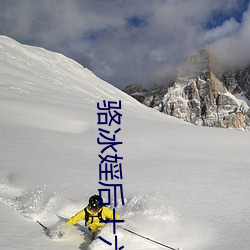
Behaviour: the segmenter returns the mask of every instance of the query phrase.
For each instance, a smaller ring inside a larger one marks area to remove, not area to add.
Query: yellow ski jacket
[[[86,216],[85,210],[83,209],[73,216],[67,221],[67,224],[69,224],[73,225],[82,220],[88,219],[85,222],[91,232],[94,233],[106,225],[106,223],[100,223],[100,214],[102,220],[113,220],[113,211],[107,207],[103,206],[98,212],[95,212],[91,211],[88,207],[84,208],[86,209],[88,214],[89,214],[89,218],[84,217]],[[115,214],[115,220],[121,220],[121,217],[117,214]]]

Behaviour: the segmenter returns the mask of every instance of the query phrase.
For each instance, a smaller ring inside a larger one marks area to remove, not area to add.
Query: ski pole
[[[48,230],[48,228],[42,224],[42,223],[37,220],[37,223],[43,227],[45,229],[43,230]]]
[[[128,232],[132,234],[136,235],[147,240],[155,243],[162,246],[172,250],[182,250],[179,248],[174,248],[166,245],[157,241],[156,241],[144,236],[130,230],[122,227],[122,229],[123,229]]]

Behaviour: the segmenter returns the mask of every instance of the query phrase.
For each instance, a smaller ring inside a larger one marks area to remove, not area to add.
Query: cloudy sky
[[[0,34],[11,37],[22,43],[39,46],[65,54],[79,62],[103,79],[120,88],[132,83],[143,83],[146,87],[165,78],[168,72],[182,60],[201,48],[211,47],[218,58],[224,63],[250,63],[250,13],[249,0],[0,0]]]

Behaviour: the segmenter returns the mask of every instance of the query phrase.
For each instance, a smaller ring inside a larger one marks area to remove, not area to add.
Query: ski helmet
[[[103,206],[98,204],[100,203],[103,203],[103,201],[102,197],[101,197],[98,195],[94,195],[90,197],[89,201],[89,205],[90,209],[96,211],[94,210],[98,210]]]

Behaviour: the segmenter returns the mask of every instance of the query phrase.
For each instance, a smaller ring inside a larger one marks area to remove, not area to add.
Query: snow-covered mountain
[[[208,50],[204,49],[188,58],[177,70],[177,76],[174,82],[171,86],[157,86],[148,91],[138,89],[138,86],[131,85],[124,89],[124,92],[128,93],[147,106],[155,108],[161,112],[181,119],[194,124],[212,127],[217,127],[243,129],[249,129],[250,125],[250,109],[248,105],[250,102],[247,98],[249,98],[250,83],[249,79],[249,68],[241,70],[229,71],[222,73],[217,71],[213,67]]]
[[[96,142],[99,135],[97,120],[97,102],[121,100],[122,106],[121,130],[116,136],[123,144],[117,146],[119,155],[123,157],[123,181],[125,205],[118,204],[117,211],[125,220],[124,227],[174,248],[180,247],[186,250],[233,250],[237,249],[248,250],[250,245],[249,232],[250,204],[249,197],[250,193],[249,148],[250,134],[241,131],[217,129],[195,126],[142,105],[131,97],[98,78],[91,72],[70,59],[58,54],[39,48],[22,45],[8,37],[0,36],[0,203],[1,221],[0,248],[6,250],[21,249],[80,249],[84,250],[111,249],[115,245],[109,246],[100,240],[90,243],[83,233],[84,223],[67,230],[64,238],[52,240],[45,235],[40,226],[36,223],[37,219],[52,229],[59,220],[58,215],[67,218],[73,215],[85,206],[90,195],[97,193],[99,188],[99,156],[101,148]],[[143,249],[163,249],[163,247],[117,228],[118,244],[130,250]],[[114,241],[112,226],[107,226],[100,234],[110,242]]]

